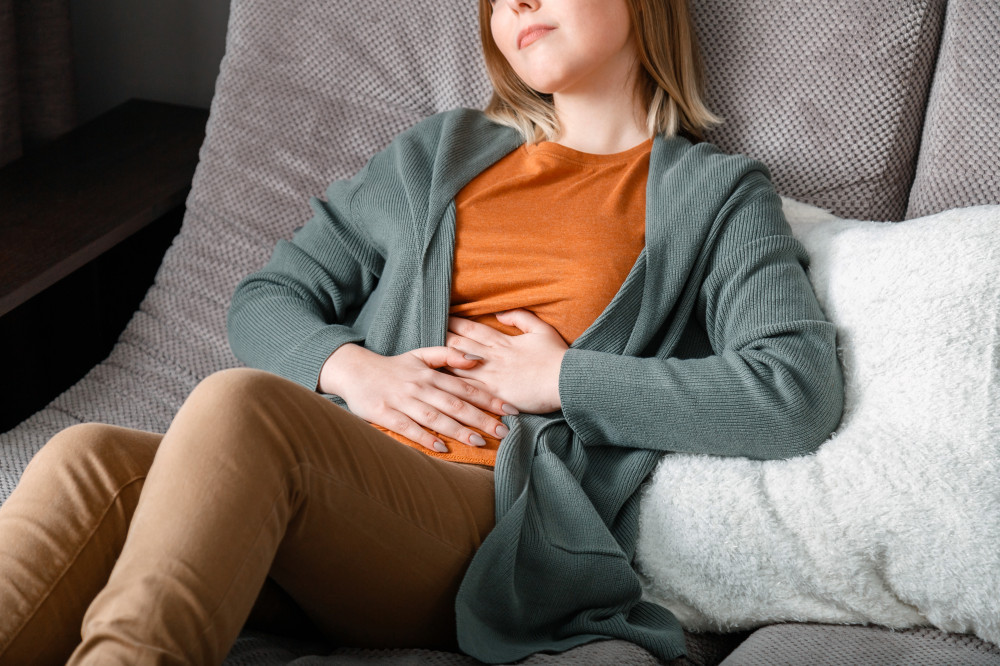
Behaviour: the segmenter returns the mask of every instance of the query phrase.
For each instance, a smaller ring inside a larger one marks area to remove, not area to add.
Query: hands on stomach
[[[337,349],[325,362],[320,373],[319,391],[342,396],[353,414],[405,437],[433,451],[446,452],[447,448],[434,432],[442,434],[472,446],[484,446],[485,440],[469,426],[502,438],[507,434],[507,428],[494,415],[517,413],[516,409],[489,393],[476,380],[467,380],[437,371],[440,367],[471,368],[479,362],[468,358],[460,351],[446,347],[430,347],[417,349],[397,356],[383,356],[354,344],[346,344]]]
[[[562,357],[568,347],[557,331],[527,310],[515,310],[496,316],[501,322],[524,331],[523,335],[509,336],[482,324],[454,317],[450,318],[447,346],[421,348],[395,356],[383,356],[354,344],[344,344],[328,358],[321,369],[318,391],[341,396],[354,414],[434,451],[446,452],[447,448],[435,432],[473,446],[482,446],[486,442],[472,428],[503,438],[509,432],[496,416],[520,412],[545,413],[559,409],[558,378]]]
[[[497,321],[523,331],[518,335],[508,335],[484,324],[456,317],[450,317],[446,346],[482,358],[475,366],[449,368],[449,372],[483,387],[486,391],[523,412],[542,414],[560,409],[561,401],[558,388],[561,365],[568,346],[556,329],[528,310],[518,309],[496,314]]]

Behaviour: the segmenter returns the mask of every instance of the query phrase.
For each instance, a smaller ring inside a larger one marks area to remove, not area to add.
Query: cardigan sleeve
[[[374,290],[385,260],[370,238],[353,219],[352,203],[367,170],[366,166],[351,180],[334,182],[326,189],[326,202],[314,196],[309,202],[314,214],[290,241],[280,239],[267,266],[243,279],[236,287],[227,317],[228,338],[234,354],[247,365],[270,371],[316,391],[322,363],[340,346],[348,342],[362,343],[365,333],[351,325],[362,306]]]
[[[708,338],[712,353],[696,358],[639,358],[571,348],[564,357],[558,382],[564,417],[586,444],[604,444],[656,450],[768,459],[784,458],[813,452],[830,434],[839,422],[843,404],[843,380],[837,356],[835,327],[825,319],[806,274],[808,258],[802,245],[792,237],[778,197],[765,176],[755,171],[743,179],[721,211],[721,227],[707,262],[698,296],[696,331],[684,333]]]

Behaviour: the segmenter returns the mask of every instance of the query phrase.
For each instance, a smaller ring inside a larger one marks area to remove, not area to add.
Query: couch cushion
[[[485,666],[483,662],[464,654],[423,649],[387,649],[337,648],[309,653],[298,650],[292,641],[260,633],[244,632],[225,660],[224,666],[264,666],[282,664],[290,666],[376,666],[380,664],[391,664],[395,666]],[[661,661],[637,645],[620,640],[599,640],[555,654],[537,653],[515,663],[521,666],[546,666],[550,664],[615,664],[619,666],[661,666]]]
[[[925,628],[894,631],[879,627],[855,627],[826,625],[782,624],[758,630],[723,662],[721,666],[761,666],[791,664],[807,664],[814,666],[853,664],[878,664],[882,666],[950,666],[958,664],[965,666],[1000,666],[1000,648],[972,637]]]
[[[904,216],[944,10],[944,0],[826,0],[818,3],[795,0],[692,0],[705,59],[709,106],[726,120],[707,137],[727,151],[746,153],[760,159],[771,168],[777,188],[782,194],[826,208],[841,216],[862,219],[898,220]]]
[[[464,654],[418,649],[379,649],[337,648],[305,640],[246,630],[240,636],[226,657],[225,666],[265,666],[278,664],[328,666],[355,666],[390,663],[396,666],[415,666],[419,664],[432,664],[436,666],[477,666],[483,663]],[[522,666],[553,664],[598,664],[613,663],[617,666],[658,666],[661,662],[639,646],[619,640],[605,640],[587,644],[556,654],[538,653],[518,662]],[[672,661],[669,666],[716,666],[748,636],[749,631],[721,635],[686,632],[687,656]]]
[[[917,217],[954,207],[990,203],[1000,203],[1000,2],[979,0],[950,0],[936,73],[931,91],[916,174],[906,217]]]

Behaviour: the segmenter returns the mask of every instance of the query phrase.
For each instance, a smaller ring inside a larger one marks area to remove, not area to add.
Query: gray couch
[[[309,218],[308,197],[320,194],[331,180],[349,177],[396,134],[429,114],[457,106],[482,107],[490,91],[480,60],[473,2],[448,0],[424,6],[378,0],[360,4],[298,0],[233,0],[225,55],[183,227],[162,264],[155,283],[109,358],[48,407],[0,438],[0,499],[8,496],[29,459],[52,434],[73,423],[96,420],[162,432],[197,380],[216,370],[237,365],[226,344],[223,316],[237,279],[264,264],[275,242]],[[708,137],[727,151],[748,153],[768,163],[781,194],[826,208],[843,217],[898,221],[954,207],[1000,201],[1000,3],[990,0],[831,0],[692,0],[706,61],[710,106],[727,121]],[[946,664],[1000,664],[1000,648],[975,638],[921,627],[904,631],[803,623],[774,625],[733,635],[689,634],[689,662],[701,664],[937,663]],[[479,663],[459,654],[360,650],[246,631],[226,661],[231,664]],[[524,662],[655,664],[656,660],[638,647],[616,640],[585,645],[562,655],[535,655]]]

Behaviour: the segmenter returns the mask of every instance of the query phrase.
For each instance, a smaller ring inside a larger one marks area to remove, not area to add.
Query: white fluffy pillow
[[[810,276],[823,309],[836,325],[846,385],[845,413],[837,431],[814,455],[783,461],[762,462],[691,455],[666,455],[643,494],[637,561],[647,598],[671,608],[687,629],[725,631],[784,621],[878,624],[896,628],[927,625],[1000,643],[1000,206],[978,206],[893,224],[840,219],[811,206],[785,199],[785,214],[812,257]]]

